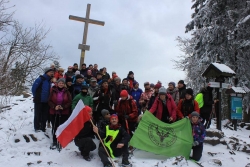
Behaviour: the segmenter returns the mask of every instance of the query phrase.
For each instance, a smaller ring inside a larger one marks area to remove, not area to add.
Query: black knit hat
[[[121,81],[123,82],[125,80],[129,81],[128,80],[128,78],[125,78]]]
[[[102,80],[102,84],[106,82],[108,83],[108,80],[104,79]]]
[[[73,79],[69,77],[66,78],[66,83],[69,82],[73,82]]]
[[[180,84],[184,84],[184,82],[185,81],[181,80],[177,83]]]
[[[193,90],[191,88],[187,88],[189,89],[186,89],[186,94],[188,94],[192,96],[193,96]]]
[[[83,89],[88,90],[88,86],[86,85],[82,85],[81,90],[85,90]]]
[[[128,75],[134,74],[133,71],[129,71]]]
[[[84,79],[82,78],[85,78],[80,74],[78,74],[75,76],[76,80],[80,78]]]

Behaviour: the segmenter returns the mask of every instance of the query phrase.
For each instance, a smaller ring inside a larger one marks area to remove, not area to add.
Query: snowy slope
[[[33,129],[33,105],[32,98],[23,99],[20,95],[19,97],[13,97],[10,103],[11,109],[4,109],[0,116],[0,166],[12,167],[37,166],[41,167],[44,166],[83,167],[95,167],[102,166],[96,150],[91,153],[93,158],[91,162],[86,162],[82,157],[78,155],[79,151],[72,141],[65,149],[63,149],[60,153],[56,150],[50,150],[49,148],[51,140],[41,132],[35,133]],[[250,156],[245,153],[235,151],[236,155],[231,155],[225,145],[212,146],[205,144],[202,158],[200,161],[204,167],[213,167],[218,165],[214,164],[213,159],[217,159],[222,162],[222,166],[229,167],[245,167],[250,161]],[[136,167],[167,167],[171,166],[194,167],[199,166],[188,159],[188,161],[183,160],[174,165],[176,161],[176,158],[168,158],[139,150],[135,150],[133,155],[130,160]],[[223,131],[227,137],[234,136],[239,138],[248,143],[250,143],[249,135],[250,131],[243,129],[236,132],[231,130],[223,129]],[[219,153],[213,157],[207,154],[206,152]],[[33,141],[29,135],[33,134],[37,141]],[[31,140],[27,143],[23,136],[25,135]],[[21,140],[16,144],[15,140]],[[48,130],[50,136],[51,129]],[[116,160],[121,161],[121,157]],[[96,142],[98,144],[97,139]]]

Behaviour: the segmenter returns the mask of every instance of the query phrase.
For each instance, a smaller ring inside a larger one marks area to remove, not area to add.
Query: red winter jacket
[[[124,115],[128,115],[129,117],[128,122],[137,122],[138,116],[138,112],[136,103],[133,99],[132,96],[128,95],[128,99],[127,100],[123,100],[119,99],[118,105],[116,107],[115,111],[117,112],[119,119],[119,121],[123,121],[125,120]]]
[[[167,94],[166,97],[167,95],[167,100],[166,104],[169,114],[169,116],[173,118],[173,123],[176,119],[176,108],[177,108],[175,103],[172,97],[170,96],[172,95]],[[150,110],[149,110],[153,115],[156,111],[156,116],[159,120],[163,119],[161,118],[162,116],[162,112],[163,108],[162,103],[159,98],[156,98]]]
[[[72,102],[72,100],[70,92],[65,88],[63,90],[63,101],[61,105],[63,109],[61,112],[61,114],[65,115],[69,115],[70,114],[70,110]],[[58,90],[56,86],[54,86],[51,90],[51,91],[48,103],[50,107],[50,114],[55,114],[56,112],[55,108],[57,105],[57,96]]]
[[[177,111],[177,115],[179,119],[185,118],[184,117],[183,112],[184,114],[183,107],[183,99],[181,99],[178,104]],[[198,112],[199,114],[200,112],[199,106],[197,101],[193,99],[193,101],[192,99],[194,105],[192,109],[187,109],[186,113],[187,112],[189,113],[188,115],[190,118],[190,114],[194,111]]]

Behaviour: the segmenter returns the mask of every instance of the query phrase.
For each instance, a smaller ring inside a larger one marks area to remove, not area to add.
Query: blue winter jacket
[[[49,76],[46,74],[43,75],[44,79],[44,80],[39,76],[35,81],[32,86],[32,93],[34,98],[36,99],[36,93],[38,92],[37,90],[41,84],[42,88],[41,86],[41,93],[39,93],[41,97],[38,97],[39,100],[40,98],[40,102],[44,102],[44,103],[48,102],[49,97],[50,93],[51,83],[50,79],[51,80],[50,76]]]
[[[139,100],[141,96],[142,92],[143,93],[142,89],[138,88],[137,90],[133,89],[131,89],[130,94],[136,102],[137,106],[137,108],[141,108],[139,106]]]
[[[200,121],[196,124],[193,124],[192,122],[192,130],[194,141],[198,141],[200,144],[204,142],[204,139],[206,135],[206,131],[204,126]]]

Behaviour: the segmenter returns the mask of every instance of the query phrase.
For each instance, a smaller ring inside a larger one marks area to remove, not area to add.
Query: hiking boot
[[[89,155],[85,156],[82,157],[87,161],[91,161],[91,159]]]
[[[47,124],[47,128],[51,128],[51,126],[49,122]]]
[[[112,167],[112,164],[111,163],[108,163],[104,164],[104,167]]]
[[[128,158],[124,158],[124,156],[122,160],[122,165],[125,166],[126,166],[130,165],[130,161],[129,163]]]
[[[57,148],[57,143],[55,142],[54,141],[50,147],[50,149],[54,150],[55,149]]]

